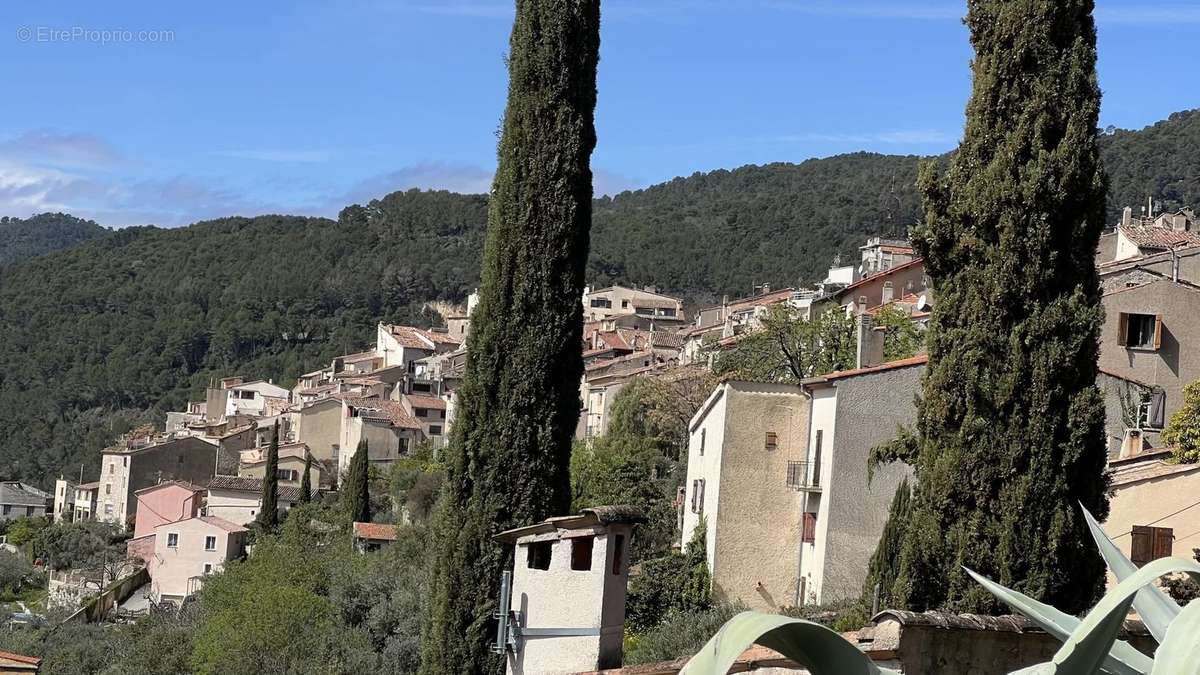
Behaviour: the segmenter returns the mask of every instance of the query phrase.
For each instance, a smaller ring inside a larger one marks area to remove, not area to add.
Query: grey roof
[[[0,504],[6,505],[29,506],[38,506],[45,507],[50,495],[27,484],[15,481],[0,482]]]
[[[256,478],[229,476],[215,476],[209,482],[207,488],[212,489],[220,489],[236,491],[252,492],[262,494],[262,479]],[[279,485],[278,490],[278,498],[283,501],[296,502],[300,501],[300,491],[299,487]],[[314,488],[313,492],[314,496],[320,493],[320,490]]]

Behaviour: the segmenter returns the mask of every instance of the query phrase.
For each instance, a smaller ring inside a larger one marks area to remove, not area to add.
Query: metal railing
[[[820,481],[821,465],[820,461],[790,461],[787,467],[787,487],[796,490],[808,491],[819,490],[821,486]]]

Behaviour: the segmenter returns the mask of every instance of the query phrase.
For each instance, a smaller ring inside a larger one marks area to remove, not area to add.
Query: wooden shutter
[[[1143,565],[1153,559],[1153,541],[1152,528],[1141,526],[1133,526],[1131,533],[1131,551],[1130,558],[1133,563],[1137,565]]]
[[[1128,342],[1128,338],[1127,334],[1129,319],[1129,314],[1121,312],[1118,316],[1117,339],[1118,346],[1127,346]]]
[[[816,513],[806,512],[803,515],[802,543],[815,543],[816,519]]]
[[[770,451],[776,450],[778,445],[776,432],[765,432],[765,450]]]
[[[704,508],[705,479],[699,479],[698,501],[698,505],[697,514],[703,514]]]
[[[1162,315],[1155,315],[1155,330],[1153,344],[1155,350],[1161,349],[1162,339]]]
[[[1170,528],[1164,528],[1157,527],[1152,528],[1153,550],[1153,559],[1168,557],[1172,556],[1173,530]]]

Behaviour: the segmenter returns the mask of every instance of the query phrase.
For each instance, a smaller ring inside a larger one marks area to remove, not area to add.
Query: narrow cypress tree
[[[447,453],[447,476],[434,529],[435,563],[431,575],[427,618],[422,634],[422,674],[500,673],[503,660],[489,651],[501,571],[510,565],[512,552],[491,539],[496,532],[566,513],[570,505],[569,457],[579,407],[578,384],[581,374],[581,305],[591,214],[592,184],[590,156],[595,144],[594,115],[599,39],[599,0],[517,0],[508,61],[510,83],[490,204],[479,303],[474,312],[466,373],[459,393],[461,405]]]
[[[268,530],[275,528],[278,524],[278,470],[279,448],[279,426],[277,421],[274,426],[270,443],[268,448],[263,481],[260,509],[256,520],[262,528]]]
[[[1100,95],[1096,73],[1096,37],[1092,0],[969,0],[967,22],[974,51],[973,84],[963,140],[944,177],[931,164],[923,167],[920,181],[927,217],[914,236],[934,285],[936,301],[929,332],[929,363],[917,416],[916,483],[895,592],[901,606],[917,610],[938,607],[971,612],[994,612],[1002,607],[962,571],[963,565],[1072,614],[1084,610],[1097,596],[1105,572],[1079,511],[1080,502],[1102,520],[1107,514],[1102,399],[1095,382],[1102,311],[1094,255],[1104,220],[1107,183],[1096,148]]]
[[[370,522],[371,516],[369,497],[369,447],[366,439],[361,439],[358,445],[355,454],[352,458],[349,469],[342,488],[345,492],[347,510],[352,522]]]
[[[310,475],[313,464],[312,455],[307,453],[306,454],[304,468],[300,488],[300,503],[306,504],[312,502],[312,492]]]

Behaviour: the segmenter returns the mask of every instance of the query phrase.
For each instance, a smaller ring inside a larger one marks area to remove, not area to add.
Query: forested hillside
[[[110,231],[94,222],[61,213],[43,213],[26,219],[6,217],[0,218],[0,266],[22,261],[29,258],[69,248],[82,242],[106,235]]]
[[[432,323],[422,306],[429,300],[460,301],[477,284],[487,196],[413,190],[344,209],[337,220],[283,216],[220,219],[173,230],[134,228],[113,232],[63,215],[40,215],[19,223],[69,223],[104,236],[81,244],[47,226],[38,239],[71,248],[0,268],[0,477],[28,478],[44,484],[65,469],[77,475],[80,461],[95,465],[100,447],[129,424],[181,405],[212,377],[236,373],[289,380],[371,340],[376,320]],[[595,202],[589,282],[653,284],[695,302],[748,293],[753,283],[794,284],[819,279],[836,253],[853,256],[866,235],[903,232],[921,213],[913,187],[918,158],[859,153],[800,163],[745,167],[695,175]],[[1109,221],[1114,223],[1124,205],[1140,205],[1152,193],[1167,209],[1200,203],[1200,113],[1193,110],[1142,131],[1118,131],[1104,135],[1101,146],[1112,181]]]

